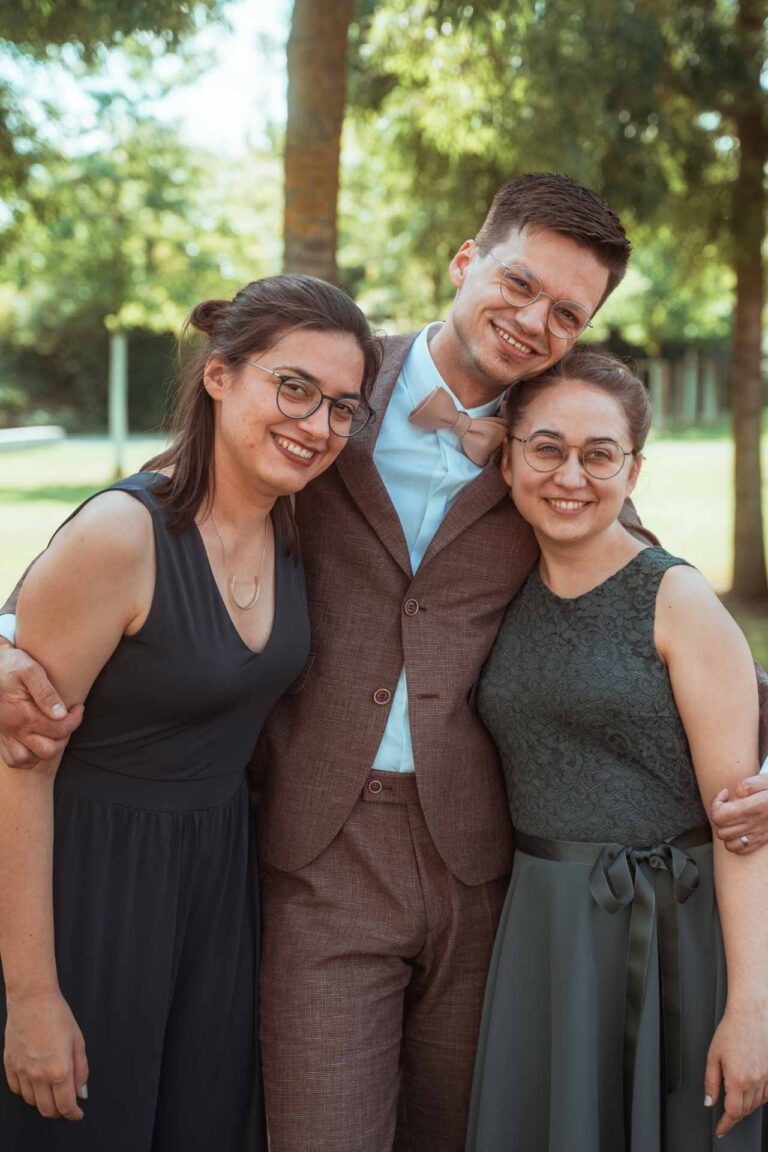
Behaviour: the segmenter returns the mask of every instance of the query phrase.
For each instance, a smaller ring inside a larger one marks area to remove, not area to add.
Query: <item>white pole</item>
[[[109,377],[109,434],[114,450],[114,475],[115,479],[125,476],[125,449],[128,432],[128,402],[127,349],[127,339],[125,331],[110,332]]]
[[[668,376],[665,363],[658,359],[650,359],[648,363],[648,372],[650,397],[653,414],[653,422],[656,430],[662,429],[665,425],[667,404]]]
[[[695,349],[689,348],[684,355],[683,364],[683,380],[681,414],[681,421],[685,427],[693,427],[697,420],[698,392],[698,355]]]
[[[709,424],[715,423],[718,416],[717,366],[713,358],[707,356],[702,365],[702,422]]]

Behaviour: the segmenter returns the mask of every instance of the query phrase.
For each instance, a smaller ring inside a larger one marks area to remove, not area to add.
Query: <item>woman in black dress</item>
[[[753,665],[745,639],[700,575],[682,561],[629,535],[617,517],[638,476],[651,411],[642,385],[617,359],[577,349],[543,376],[513,388],[508,403],[509,438],[502,465],[517,507],[533,527],[542,550],[540,563],[511,605],[480,681],[477,706],[499,747],[516,835],[515,864],[491,966],[478,1051],[468,1141],[469,1152],[725,1152],[759,1152],[764,1136],[761,1106],[768,1097],[768,854],[734,855],[712,838],[706,815],[716,794],[757,771],[758,704]]]
[[[0,949],[4,981],[0,1012],[5,1031],[5,1073],[0,1091],[0,1144],[17,1152],[76,1149],[85,1152],[235,1152],[247,1135],[250,1152],[264,1148],[256,1054],[257,896],[245,769],[268,708],[300,671],[308,653],[308,617],[290,498],[330,464],[371,415],[364,394],[378,367],[380,350],[359,310],[341,291],[310,277],[284,276],[251,283],[231,301],[208,301],[194,309],[189,322],[207,338],[184,372],[172,446],[141,472],[91,499],[64,525],[26,578],[18,604],[18,641],[45,665],[67,705],[86,700],[85,718],[61,758],[24,772],[0,763]]]

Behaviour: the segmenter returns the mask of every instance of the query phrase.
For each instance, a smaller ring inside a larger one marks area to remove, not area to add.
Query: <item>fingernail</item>
[[[67,711],[63,704],[57,704],[52,707],[52,714],[54,718],[61,718],[66,717]]]
[[[713,1107],[713,1100],[710,1095],[705,1095],[704,1100],[704,1106],[708,1108]]]
[[[78,1094],[81,1099],[88,1099],[88,1088],[87,1084],[83,1084],[80,1088]]]

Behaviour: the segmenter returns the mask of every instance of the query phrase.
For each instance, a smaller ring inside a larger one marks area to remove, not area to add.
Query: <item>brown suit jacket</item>
[[[414,575],[399,519],[372,459],[376,435],[413,336],[389,338],[371,401],[379,417],[347,446],[335,465],[298,496],[297,509],[310,603],[312,654],[303,674],[273,710],[257,749],[256,766],[261,777],[260,856],[276,867],[293,872],[313,860],[335,837],[360,795],[383,734],[401,667],[406,667],[411,731],[419,797],[432,838],[445,863],[465,883],[478,884],[510,871],[513,847],[506,795],[496,750],[474,707],[475,686],[508,604],[536,562],[538,550],[532,531],[511,502],[497,464],[493,461],[456,498]],[[625,522],[640,527],[633,510],[628,506]]]

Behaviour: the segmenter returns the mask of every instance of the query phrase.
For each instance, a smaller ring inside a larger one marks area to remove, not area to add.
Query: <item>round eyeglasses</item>
[[[534,303],[542,296],[552,302],[547,317],[547,326],[552,335],[559,339],[570,340],[576,339],[591,323],[591,315],[582,305],[570,300],[558,300],[545,291],[537,275],[519,263],[506,263],[498,258],[491,249],[478,246],[480,251],[489,255],[504,270],[499,284],[501,294],[506,303],[515,308],[524,308]]]
[[[509,438],[522,444],[524,457],[528,465],[537,472],[546,473],[555,471],[565,463],[572,448],[576,448],[579,462],[584,471],[592,478],[600,480],[607,480],[616,476],[622,469],[627,456],[637,456],[636,450],[625,451],[612,439],[602,439],[593,441],[581,446],[569,446],[561,437],[548,433],[541,432],[524,439],[513,435]]]
[[[296,377],[275,371],[245,357],[242,361],[278,379],[276,405],[283,416],[297,421],[308,417],[318,410],[324,399],[329,403],[328,419],[330,431],[340,437],[351,438],[360,432],[375,416],[375,412],[362,396],[351,395],[339,397],[332,397],[322,392],[318,385],[301,377]]]

